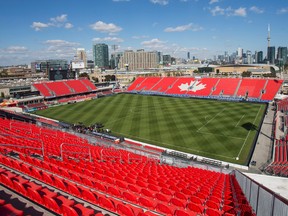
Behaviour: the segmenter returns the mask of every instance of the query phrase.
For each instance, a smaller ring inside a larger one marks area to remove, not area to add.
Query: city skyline
[[[149,52],[155,50],[176,57],[187,58],[187,53],[200,59],[211,58],[216,55],[236,52],[240,46],[245,53],[246,50],[263,52],[265,58],[267,51],[268,23],[270,27],[270,45],[276,47],[286,47],[288,28],[284,23],[288,16],[288,2],[284,0],[273,1],[213,0],[103,0],[96,1],[90,0],[83,2],[66,0],[62,1],[50,0],[37,1],[5,0],[0,3],[2,10],[0,16],[0,26],[2,30],[0,40],[0,66],[8,65],[27,64],[33,61],[41,59],[63,59],[72,60],[78,47],[85,48],[89,60],[93,58],[92,46],[97,43],[104,43],[109,45],[109,55],[113,44],[118,46],[117,51],[144,49]]]

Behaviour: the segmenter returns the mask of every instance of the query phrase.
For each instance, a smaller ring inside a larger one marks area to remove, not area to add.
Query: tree
[[[252,73],[248,71],[244,71],[242,74],[242,77],[251,77]]]
[[[105,75],[105,80],[106,82],[111,81],[112,81],[112,76],[110,75]]]
[[[86,73],[83,73],[79,74],[79,77],[85,77],[90,80],[90,78],[88,74]]]
[[[96,83],[100,82],[98,81],[100,80],[96,77],[92,77],[92,80]]]

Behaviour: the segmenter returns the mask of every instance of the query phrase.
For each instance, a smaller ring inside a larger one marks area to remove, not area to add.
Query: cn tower
[[[268,43],[268,49],[270,46],[270,39],[271,41],[270,32],[270,24],[268,24],[268,35],[267,39]]]

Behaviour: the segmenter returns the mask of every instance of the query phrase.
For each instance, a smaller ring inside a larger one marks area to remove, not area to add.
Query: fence
[[[240,172],[236,170],[235,172],[235,176],[242,190],[253,209],[256,212],[257,216],[287,216],[288,214],[288,200],[284,198],[267,188],[252,179]]]

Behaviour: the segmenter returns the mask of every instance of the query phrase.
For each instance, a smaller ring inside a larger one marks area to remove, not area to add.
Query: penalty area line
[[[240,119],[235,126],[236,128],[244,117],[245,115],[245,114],[240,118]]]
[[[198,132],[210,122],[213,120],[227,108],[224,108],[224,109],[217,113],[214,117],[209,120],[198,129],[197,132]],[[205,115],[205,121],[206,119],[207,115],[206,117]]]
[[[251,130],[251,127],[247,135],[241,148],[236,158],[240,159],[239,158],[239,157],[243,149],[246,144],[246,142],[250,134]],[[260,106],[257,114],[253,122],[253,126],[254,125],[257,118],[260,112],[261,108],[261,106]]]

